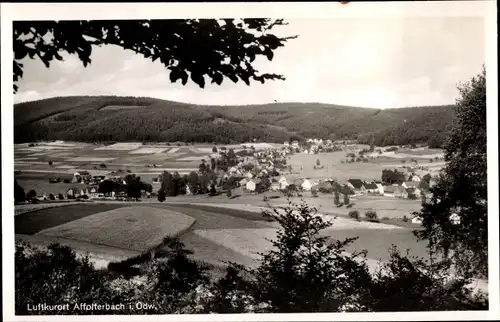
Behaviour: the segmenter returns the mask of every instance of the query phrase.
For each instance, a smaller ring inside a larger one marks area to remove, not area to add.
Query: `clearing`
[[[101,245],[141,252],[147,251],[154,247],[160,245],[165,237],[175,237],[183,233],[195,223],[195,219],[182,213],[159,209],[151,207],[140,207],[126,207],[107,211],[95,214],[54,227],[43,230],[37,233],[37,235],[60,238]]]

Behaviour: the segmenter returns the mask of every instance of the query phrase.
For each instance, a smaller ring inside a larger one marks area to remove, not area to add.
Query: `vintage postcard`
[[[406,320],[486,320],[499,318],[498,215],[498,157],[497,34],[495,1],[426,2],[228,3],[2,4],[2,204],[3,308],[5,321],[143,321]]]

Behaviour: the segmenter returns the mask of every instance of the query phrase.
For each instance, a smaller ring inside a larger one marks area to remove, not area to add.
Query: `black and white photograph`
[[[497,30],[495,1],[417,1],[413,2],[247,3],[2,4],[2,210],[3,308],[5,321],[33,320],[94,315],[106,320],[159,319],[199,321],[232,320],[320,320],[499,319],[498,158]]]

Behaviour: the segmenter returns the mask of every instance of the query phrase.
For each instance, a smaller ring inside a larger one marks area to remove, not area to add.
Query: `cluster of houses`
[[[285,141],[283,149],[289,153],[298,153],[311,154],[315,154],[323,150],[330,150],[332,151],[340,149],[338,144],[331,140],[330,139],[326,140],[314,138],[314,139],[310,138],[305,141],[305,144],[300,144],[300,142],[296,140],[291,142]]]
[[[285,174],[287,155],[297,152],[315,153],[319,147],[334,147],[336,143],[330,140],[314,139],[307,139],[306,145],[302,145],[297,141],[285,142],[283,148],[279,149],[274,148],[270,149],[247,151],[238,155],[238,163],[230,167],[225,171],[215,170],[217,179],[209,183],[224,191],[224,183],[230,180],[234,183],[230,188],[240,189],[244,192],[251,193],[267,191],[283,191],[287,190],[298,191],[332,191],[334,185],[348,186],[353,194],[367,194],[380,195],[389,197],[408,198],[412,196],[419,197],[422,192],[418,185],[422,179],[419,175],[408,174],[404,183],[391,185],[384,184],[380,181],[368,181],[354,178],[343,182],[337,182],[329,178],[318,179],[301,177],[296,174]],[[125,184],[123,177],[126,173],[111,172],[106,176],[93,176],[87,171],[74,172],[71,182],[86,185],[82,187],[72,188],[66,191],[66,198],[77,198],[82,195],[91,198],[117,198],[124,197],[124,192],[116,191],[103,193],[99,191],[99,184],[105,181],[110,181]],[[153,184],[161,183],[161,175],[153,179]],[[190,194],[188,186],[185,193]]]
[[[375,194],[390,197],[404,198],[405,199],[413,197],[411,196],[418,197],[423,193],[426,195],[427,191],[422,191],[419,187],[419,185],[421,178],[417,176],[413,176],[414,180],[406,181],[400,184],[394,184],[390,185],[384,184],[380,181],[366,181],[358,179],[351,179],[347,181],[347,185],[357,194]]]

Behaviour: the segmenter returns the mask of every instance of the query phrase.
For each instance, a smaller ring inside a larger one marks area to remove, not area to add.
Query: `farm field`
[[[194,224],[195,220],[191,217],[184,214],[163,209],[137,206],[138,207],[126,207],[97,213],[60,225],[39,231],[37,235],[67,239],[141,252],[145,252],[162,243],[163,239],[168,236],[175,237],[181,234],[188,229]]]
[[[122,204],[105,204],[89,203],[41,210],[15,217],[15,237],[46,246],[51,240],[76,248],[77,252],[94,252],[101,263],[109,253],[109,261],[119,257],[134,256],[157,243],[161,243],[162,234],[172,234],[171,228],[160,228],[172,224],[171,214],[181,214],[187,218],[191,218],[194,223],[180,238],[187,248],[194,251],[193,258],[218,265],[228,261],[233,261],[246,265],[253,265],[257,264],[255,253],[269,249],[269,242],[265,239],[274,236],[277,224],[262,217],[259,213],[199,205],[180,205],[153,203],[139,207],[132,207]],[[346,249],[349,252],[360,251],[364,249],[368,250],[368,258],[374,261],[387,259],[389,247],[393,244],[399,245],[402,250],[410,249],[412,254],[425,257],[425,245],[417,242],[410,229],[396,227],[372,228],[352,220],[352,226],[342,225],[340,221],[349,219],[338,218],[339,224],[328,230],[324,233],[336,239],[359,236],[359,239]],[[154,216],[145,216],[145,212],[151,212]],[[130,223],[129,219],[143,221]],[[117,250],[116,255],[112,254],[113,248]]]
[[[363,180],[381,180],[381,174],[383,169],[398,169],[398,171],[405,171],[401,168],[406,164],[410,164],[412,159],[417,159],[422,158],[424,162],[419,162],[418,165],[429,167],[429,172],[433,172],[437,171],[444,166],[444,162],[436,161],[430,164],[429,159],[437,156],[442,157],[442,150],[434,149],[425,149],[416,151],[409,150],[399,153],[385,153],[381,155],[373,154],[376,157],[368,162],[342,163],[346,158],[348,152],[340,151],[326,153],[312,154],[297,153],[289,156],[287,160],[287,164],[292,166],[292,173],[298,174],[301,177],[316,179],[325,178],[330,178],[343,181],[353,178],[357,178]],[[353,152],[361,150],[363,146],[356,146]],[[317,170],[317,159],[323,168]],[[415,155],[411,154],[415,151]],[[401,163],[405,160],[405,164]]]
[[[184,175],[197,170],[202,159],[209,160],[214,145],[205,144],[176,146],[167,143],[145,144],[138,142],[128,142],[109,145],[99,145],[83,143],[58,141],[52,142],[38,143],[32,146],[28,144],[16,144],[14,148],[15,176],[21,186],[27,191],[33,189],[39,194],[56,194],[65,192],[75,185],[63,183],[63,179],[71,179],[74,172],[87,170],[93,175],[106,175],[114,171],[125,171],[138,174],[144,182],[152,183],[152,179],[164,171],[177,172]],[[49,183],[49,177],[61,177],[61,183]],[[241,144],[233,147],[242,148]],[[230,149],[232,146],[224,146]]]

